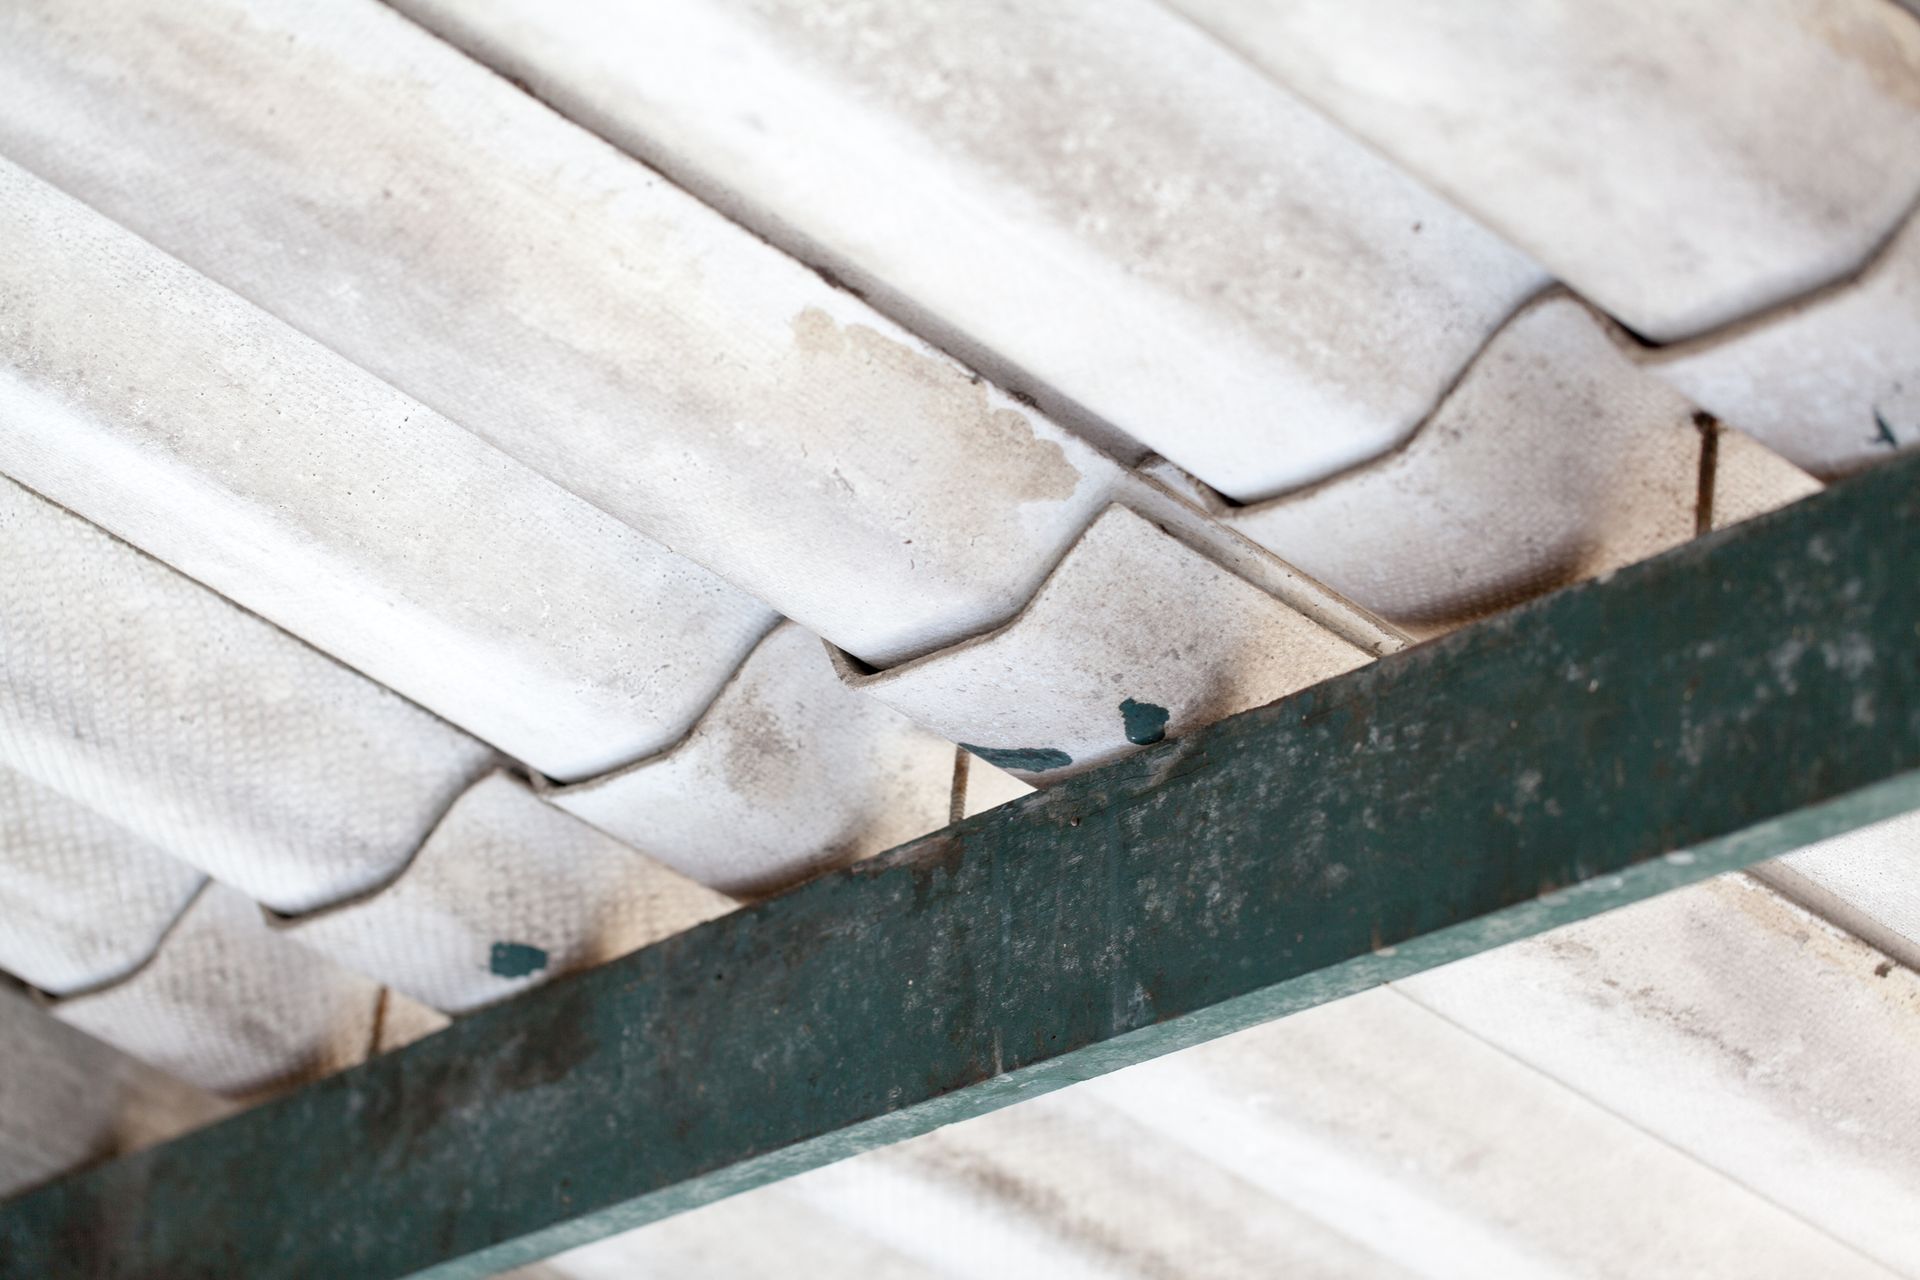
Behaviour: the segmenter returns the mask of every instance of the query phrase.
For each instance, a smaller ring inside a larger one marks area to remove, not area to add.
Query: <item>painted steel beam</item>
[[[440,1035],[173,1143],[78,1174],[0,1207],[0,1275],[109,1277],[478,1276],[839,1158],[1920,807],[1920,456],[1912,456],[1791,507],[1103,768],[460,1022]]]

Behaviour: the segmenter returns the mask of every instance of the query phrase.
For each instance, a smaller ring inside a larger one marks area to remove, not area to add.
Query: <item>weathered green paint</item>
[[[961,748],[999,768],[1035,772],[1043,772],[1066,767],[1074,763],[1071,754],[1056,748],[992,748],[961,742]]]
[[[1140,702],[1130,697],[1119,703],[1125,736],[1129,742],[1138,745],[1151,745],[1164,740],[1170,715],[1168,708],[1149,702]]]
[[[89,1277],[476,1276],[1699,879],[1920,805],[1920,456],[1910,456],[1789,509],[1102,768],[607,965],[474,1015],[433,1038],[177,1142],[105,1165],[0,1206],[0,1274]]]
[[[511,979],[526,977],[546,968],[549,960],[548,954],[544,949],[527,944],[501,941],[493,943],[490,949],[490,972],[496,976]]]

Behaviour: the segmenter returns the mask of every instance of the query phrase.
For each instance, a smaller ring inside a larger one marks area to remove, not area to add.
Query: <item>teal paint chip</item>
[[[990,764],[1000,768],[1036,772],[1042,772],[1065,767],[1074,762],[1068,753],[1055,748],[989,748],[960,742],[962,748]]]
[[[1874,442],[1885,444],[1888,448],[1899,449],[1899,441],[1886,417],[1876,408],[1873,414],[1877,432]]]
[[[526,977],[546,968],[549,960],[548,954],[544,949],[526,944],[510,942],[497,942],[492,945],[490,955],[490,971],[495,975],[503,978],[514,979]]]
[[[1167,708],[1150,702],[1140,702],[1128,697],[1119,704],[1125,735],[1129,742],[1136,745],[1149,745],[1163,741],[1170,714]]]

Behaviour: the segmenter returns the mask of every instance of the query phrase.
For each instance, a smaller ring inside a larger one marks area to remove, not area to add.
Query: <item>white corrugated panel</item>
[[[947,814],[991,805],[1044,782],[1324,677],[1427,634],[1786,502],[1904,437],[1911,236],[1849,281],[1920,189],[1913,22],[1877,0],[1436,7],[1179,0],[1210,31],[1138,0],[986,8],[733,0],[664,9],[401,2],[607,137],[600,140],[373,0],[25,1],[0,9],[0,293],[0,796],[0,964],[67,996],[54,1009],[146,1059],[225,1091],[274,1087],[432,1031],[442,1009],[475,1007],[727,908],[717,888],[754,894],[936,827]],[[555,1262],[545,1274],[1248,1275],[1888,1276],[1919,1270],[1915,988],[1911,823],[1889,823],[1760,871],[1617,914],[733,1201]],[[1742,323],[1652,356],[1619,327],[1666,336]],[[870,291],[890,319],[774,245]],[[1037,411],[921,339],[1042,401]],[[1866,417],[1893,441],[1845,442]],[[1823,281],[1830,293],[1756,314]]]
[[[994,765],[1031,779],[1057,780],[1145,745],[1268,701],[1364,663],[1370,655],[1183,545],[1127,509],[1113,506],[1094,523],[1018,617],[990,634],[880,673],[849,676],[854,686],[952,739]]]
[[[664,748],[684,733],[774,618],[764,607],[487,446],[460,428],[2,159],[0,163],[0,414],[0,469],[552,777],[582,778]]]
[[[1398,988],[1435,1012],[1902,1274],[1920,1268],[1920,1078],[1910,1069],[1920,1030],[1920,977],[1745,878],[1730,877],[1666,896],[1403,982]]]
[[[1915,216],[1860,278],[1726,333],[1652,354],[1647,367],[1694,399],[1810,471],[1827,477],[1856,470],[1920,442],[1920,216]]]
[[[1863,264],[1920,197],[1920,26],[1885,0],[1688,0],[1651,6],[1631,0],[1449,0],[1170,0],[1172,5],[1535,256],[1561,279],[1638,332],[1663,342],[1691,336],[1844,277]]]
[[[1016,609],[1103,502],[1119,473],[1111,462],[796,263],[371,0],[315,6],[295,0],[162,0],[136,11],[110,0],[11,4],[0,16],[0,75],[17,88],[0,123],[0,152],[538,471],[876,665],[899,661],[997,623]]]
[[[1040,0],[979,10],[927,4],[742,0],[638,9],[586,0],[405,1],[398,6],[729,213],[876,298],[895,315],[1064,416],[1121,430],[1239,500],[1258,499],[1367,459],[1407,436],[1486,337],[1546,277],[1539,267],[1160,6],[1140,0]]]
[[[145,960],[203,884],[205,875],[81,804],[0,765],[0,968],[51,994],[66,994],[121,978]]]
[[[553,803],[705,885],[730,893],[756,895],[789,885],[809,874],[893,847],[944,824],[948,813],[954,748],[877,701],[845,687],[837,677],[824,644],[797,626],[784,623],[763,641],[686,739],[667,752],[589,782],[546,792]]]
[[[202,1088],[221,1094],[243,1095],[305,1082],[360,1062],[375,1043],[382,1003],[389,998],[376,982],[343,969],[271,930],[257,905],[235,890],[214,883],[202,892],[152,959],[128,978],[95,992],[63,1000],[52,1006],[57,1016],[132,1055]]]
[[[466,1012],[570,971],[603,962],[733,909],[733,901],[673,872],[540,800],[521,781],[497,772],[484,778],[460,798],[397,879],[374,895],[302,917],[283,928],[286,937],[445,1013]]]
[[[1757,875],[1786,895],[1891,956],[1910,969],[1920,971],[1920,816],[1909,815],[1874,825],[1810,847],[1760,869]]]
[[[0,700],[0,763],[95,810],[153,845],[283,912],[304,911],[374,887],[396,874],[447,807],[491,762],[483,745],[132,548],[8,480],[0,479],[0,668],[7,696]]]
[[[1694,535],[1701,440],[1691,403],[1637,367],[1598,320],[1577,301],[1554,295],[1530,307],[1496,336],[1430,421],[1403,450],[1303,493],[1224,513],[1222,518],[1344,594],[1404,627],[1421,632],[1445,628],[1540,593],[1655,554]]]

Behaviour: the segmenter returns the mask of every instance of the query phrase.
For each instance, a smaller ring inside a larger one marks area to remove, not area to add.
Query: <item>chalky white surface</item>
[[[1920,1269],[1920,1227],[1910,1209],[1920,1195],[1920,1163],[1912,1137],[1920,1125],[1920,1078],[1908,1069],[1920,1024],[1920,977],[1745,878],[1731,877],[1665,896],[1396,984],[1420,1004],[1845,1243],[1897,1275]]]
[[[734,902],[662,866],[537,798],[521,780],[497,772],[479,781],[458,800],[400,877],[374,896],[300,919],[285,927],[286,936],[339,964],[387,984],[431,1007],[453,1014],[479,1007],[578,968],[599,964],[732,909]]]
[[[848,674],[850,684],[954,741],[984,750],[982,757],[1029,782],[1055,781],[1137,749],[1147,735],[1129,732],[1129,702],[1138,728],[1156,707],[1159,732],[1168,737],[1276,698],[1368,661],[1363,651],[1189,549],[1129,510],[1116,506],[1103,513],[1019,617],[988,635],[877,675]]]
[[[877,666],[890,664],[992,626],[1016,610],[1101,506],[1119,471],[1110,461],[802,266],[373,0],[155,0],[132,9],[116,0],[24,0],[0,10],[0,79],[11,87],[0,125],[0,153],[577,495]]]
[[[1586,308],[1563,296],[1532,305],[1494,339],[1435,414],[1403,449],[1374,463],[1293,496],[1223,514],[1233,526],[1358,603],[1411,630],[1431,632],[1652,555],[1690,538],[1695,530],[1701,438],[1691,403],[1634,364]]]
[[[877,853],[945,825],[951,790],[953,747],[882,703],[842,686],[819,639],[788,623],[767,636],[684,742],[674,749],[602,778],[549,792],[552,802],[694,880],[726,893],[756,894],[785,886],[819,869]]]
[[[511,460],[463,430],[11,164],[0,163],[0,469],[552,777],[585,777],[661,749],[682,735],[773,619],[768,609]]]
[[[0,766],[0,968],[50,994],[62,995],[120,978],[144,961],[204,882],[203,874],[97,813],[11,769]]]
[[[150,962],[122,983],[53,1005],[58,1017],[135,1057],[196,1086],[221,1094],[244,1095],[305,1082],[362,1061],[372,1042],[380,990],[377,983],[335,965],[270,929],[256,905],[228,887],[211,883],[191,907]]]
[[[1739,319],[1856,271],[1920,198],[1920,24],[1884,0],[1698,0],[1650,5],[1631,0],[1285,0],[1170,0],[1173,6],[1533,256],[1574,289],[1649,339],[1672,342]]]
[[[750,0],[635,8],[584,0],[401,0],[403,10],[807,261],[825,264],[913,327],[1075,422],[1088,416],[1160,452],[1236,499],[1254,500],[1368,459],[1406,436],[1497,325],[1548,278],[1537,265],[1161,6],[1142,0],[1038,0],[991,9],[851,0]]]
[[[1705,406],[1816,475],[1830,477],[1857,470],[1920,443],[1920,217],[1911,218],[1883,256],[1859,280],[1728,333],[1648,356],[1647,367]]]
[[[483,745],[122,542],[4,478],[0,480],[0,682],[0,763],[94,811],[155,846],[283,912],[302,912],[376,886],[400,869],[443,812],[492,759]]]

